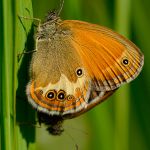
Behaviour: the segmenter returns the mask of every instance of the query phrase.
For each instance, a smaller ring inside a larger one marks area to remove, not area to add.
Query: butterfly
[[[92,108],[106,99],[116,91],[120,86],[133,80],[138,76],[142,69],[144,62],[144,56],[137,46],[127,39],[119,34],[105,27],[98,25],[76,20],[61,20],[57,13],[54,11],[49,13],[44,22],[38,26],[35,41],[36,39],[36,51],[33,55],[30,66],[30,80],[27,86],[26,91],[29,103],[38,111],[39,120],[40,124],[44,123],[50,126],[46,129],[53,135],[59,135],[63,132],[62,123],[65,119],[70,119],[79,116]]]

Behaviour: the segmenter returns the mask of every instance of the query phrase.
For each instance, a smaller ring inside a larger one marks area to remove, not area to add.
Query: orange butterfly
[[[39,113],[39,122],[49,125],[48,129],[50,133],[58,135],[62,132],[61,124],[65,118],[66,119],[76,117],[92,108],[104,100],[123,84],[131,81],[139,75],[144,63],[144,56],[140,51],[133,43],[117,33],[107,28],[97,25],[85,22],[74,20],[61,20],[56,12],[50,12],[47,17],[45,22],[39,25],[36,37],[36,51],[33,55],[30,67],[30,75],[31,79],[27,86],[27,93],[28,99],[31,104]]]

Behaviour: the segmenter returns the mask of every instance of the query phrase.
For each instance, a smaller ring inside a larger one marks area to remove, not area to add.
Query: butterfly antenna
[[[59,16],[63,8],[64,4],[64,0],[60,0],[60,5],[58,11],[57,15],[58,13],[58,17]]]

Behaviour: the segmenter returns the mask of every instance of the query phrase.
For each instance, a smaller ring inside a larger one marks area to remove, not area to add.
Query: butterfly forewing
[[[113,90],[117,88],[122,84],[126,82],[129,82],[135,78],[140,72],[144,62],[143,63],[144,59],[142,54],[140,51],[134,44],[117,33],[114,32],[107,28],[80,21],[67,20],[62,22],[62,27],[69,26],[73,34],[70,38],[73,45],[80,56],[81,59],[88,73],[95,85],[95,86],[99,87],[98,89],[102,91],[106,91]]]

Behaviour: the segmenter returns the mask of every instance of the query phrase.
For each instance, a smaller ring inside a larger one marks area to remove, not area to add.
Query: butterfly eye
[[[128,58],[123,58],[122,60],[122,64],[126,66],[130,63],[129,62]]]
[[[66,95],[65,91],[61,90],[60,90],[57,95],[57,99],[60,100],[64,100],[66,96]]]
[[[83,73],[83,69],[82,68],[78,68],[76,71],[76,75],[79,77],[82,77]]]
[[[46,97],[50,100],[52,100],[56,98],[56,91],[55,90],[51,90],[47,92]]]

